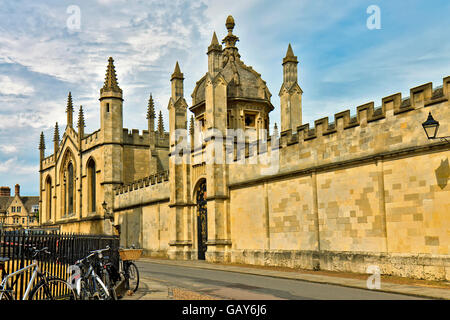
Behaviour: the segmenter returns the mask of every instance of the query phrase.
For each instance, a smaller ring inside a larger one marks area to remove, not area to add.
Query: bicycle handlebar
[[[103,249],[95,250],[89,252],[91,253],[87,256],[77,261],[76,260],[76,264],[81,263],[86,260],[95,255],[99,255],[100,254],[104,251],[106,251],[110,250],[110,248],[108,244],[107,247]]]
[[[35,247],[32,248],[33,252],[33,257],[35,257],[41,252],[43,252],[47,254],[51,254],[52,253],[48,251],[48,247],[43,247],[45,248],[38,249]]]

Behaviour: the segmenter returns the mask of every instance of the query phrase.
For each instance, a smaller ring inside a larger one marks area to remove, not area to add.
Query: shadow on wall
[[[448,158],[444,160],[441,160],[441,164],[440,165],[435,171],[438,186],[442,189],[443,189],[447,186],[450,173],[449,161]]]

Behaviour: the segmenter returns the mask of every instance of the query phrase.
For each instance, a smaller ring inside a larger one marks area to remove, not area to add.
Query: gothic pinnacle
[[[45,150],[45,140],[43,132],[42,131],[40,137],[39,150]]]
[[[84,119],[84,115],[82,107],[82,105],[80,105],[79,113],[78,118],[78,127],[79,133],[82,129],[84,132],[85,123]]]
[[[114,65],[114,61],[112,57],[109,57],[108,62],[107,70],[106,72],[104,85],[102,89],[101,88],[101,93],[104,91],[110,91],[122,93],[122,91],[118,85],[118,83],[115,69]]]
[[[69,113],[69,112],[73,112],[73,106],[71,92],[69,92],[68,96],[67,105],[66,112]]]
[[[158,130],[160,134],[164,134],[164,130],[163,117],[161,109],[160,111],[158,121]]]
[[[150,94],[150,98],[149,98],[147,114],[147,119],[152,119],[156,118],[155,113],[154,106],[154,102],[152,96],[152,94]]]
[[[214,31],[213,36],[211,42],[211,43],[208,48],[208,55],[209,53],[209,52],[214,50],[215,51],[222,51],[222,47],[219,43],[215,32]]]
[[[214,30],[212,40],[210,45],[219,45],[219,43],[215,32]]]
[[[54,131],[54,135],[53,142],[58,143],[59,143],[60,138],[59,133],[59,131],[58,122],[56,122]]]
[[[283,64],[287,62],[293,62],[298,63],[297,57],[294,55],[293,50],[290,43],[289,42],[288,48],[286,54],[286,55],[283,59]]]
[[[66,110],[67,116],[67,126],[73,127],[73,106],[71,92],[69,92],[67,102],[67,106]]]
[[[178,62],[177,60],[174,71],[171,77],[171,80],[175,79],[179,79],[183,80],[184,79],[183,74],[183,72],[182,74],[179,66]]]

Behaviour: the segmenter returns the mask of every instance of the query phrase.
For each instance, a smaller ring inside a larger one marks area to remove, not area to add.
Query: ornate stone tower
[[[183,87],[183,82],[184,78],[177,61],[172,77],[171,75],[172,93],[168,104],[169,116],[169,133],[170,131],[169,144],[170,149],[169,158],[170,206],[171,217],[174,228],[171,228],[169,257],[176,258],[189,259],[191,247],[187,238],[186,221],[189,217],[189,188],[186,183],[189,172],[186,161],[186,155],[180,158],[176,145],[180,142],[176,133],[178,129],[187,130],[187,104],[184,98]],[[161,126],[160,131],[163,131],[162,124],[162,114],[160,113],[160,121],[159,126]],[[182,136],[183,142],[187,142],[187,132]]]
[[[110,57],[106,73],[104,85],[100,90],[100,106],[101,132],[103,139],[103,165],[104,171],[103,176],[104,180],[102,183],[104,190],[105,200],[109,207],[112,207],[114,198],[113,191],[114,187],[123,183],[123,105],[122,90],[118,85],[118,83],[112,57]]]
[[[295,133],[297,128],[302,124],[302,90],[298,84],[298,75],[297,66],[298,62],[297,58],[294,54],[291,45],[289,44],[285,58],[283,60],[283,83],[279,92],[281,109],[281,132],[291,129]]]

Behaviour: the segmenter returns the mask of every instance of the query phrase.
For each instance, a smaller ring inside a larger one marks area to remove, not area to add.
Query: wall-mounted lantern
[[[427,119],[422,125],[426,134],[428,139],[439,139],[442,141],[450,142],[448,139],[450,136],[442,137],[437,137],[437,133],[439,128],[439,122],[435,120],[432,116],[431,112],[430,112]]]

